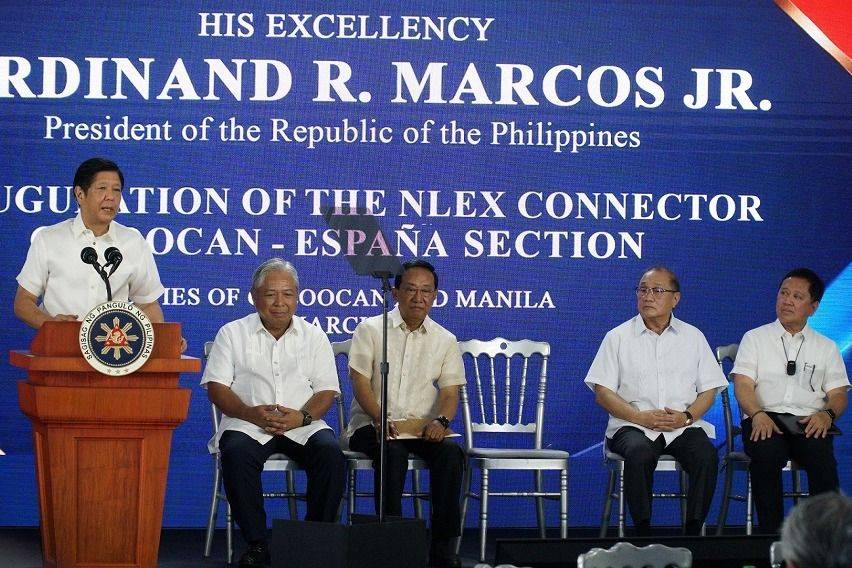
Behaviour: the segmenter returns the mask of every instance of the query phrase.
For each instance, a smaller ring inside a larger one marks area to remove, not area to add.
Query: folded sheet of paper
[[[408,419],[404,420],[391,421],[399,434],[396,439],[417,439],[422,437],[422,433],[424,429],[434,419]],[[461,435],[448,428],[445,433],[445,437],[460,437]]]

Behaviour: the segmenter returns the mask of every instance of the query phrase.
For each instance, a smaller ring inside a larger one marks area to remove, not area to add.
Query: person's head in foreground
[[[846,568],[852,566],[852,499],[842,494],[834,492],[827,492],[806,499],[793,508],[783,525],[781,536],[783,556],[787,566],[791,568]]]

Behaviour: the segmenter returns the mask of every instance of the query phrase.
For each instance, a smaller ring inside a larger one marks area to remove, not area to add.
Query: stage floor
[[[166,529],[162,532],[158,566],[162,568],[224,567],[226,557],[224,529],[220,529],[215,536],[210,559],[202,558],[204,542],[204,529]],[[37,528],[0,528],[0,568],[41,568],[42,562],[40,536]],[[494,529],[488,531],[487,557],[489,562],[493,562],[495,551],[495,542],[497,538],[533,538],[537,536],[537,530],[519,529]],[[465,532],[461,552],[464,568],[471,568],[477,564],[478,544],[478,532],[474,529],[470,529]],[[242,552],[242,545],[241,541],[236,544],[235,558]],[[558,536],[558,530],[552,530],[547,534],[554,537]]]
[[[162,532],[158,566],[164,568],[224,567],[226,555],[224,529],[218,530],[214,540],[211,558],[202,558],[204,529],[166,529]],[[42,562],[40,536],[37,528],[7,528],[0,528],[0,568],[41,568]],[[501,529],[489,529],[486,553],[486,561],[493,564],[495,559],[496,539],[536,539],[539,533],[534,529]],[[462,544],[461,555],[464,568],[473,568],[478,562],[478,531],[474,529],[466,529]],[[597,529],[590,528],[573,528],[569,530],[569,539],[587,539],[591,542],[597,539]],[[658,529],[661,537],[677,535],[678,530],[674,527]],[[564,558],[564,567],[576,566],[576,560]],[[555,539],[558,535],[558,529],[549,529],[548,536]],[[238,541],[235,554],[237,559],[242,550],[242,542]],[[731,534],[743,534],[734,528]],[[768,546],[766,556],[768,561]]]

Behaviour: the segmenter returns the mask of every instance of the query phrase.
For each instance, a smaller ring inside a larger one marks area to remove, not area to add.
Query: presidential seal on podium
[[[96,371],[113,376],[121,376],[129,374],[140,368],[148,359],[152,353],[154,342],[153,326],[146,314],[133,303],[124,301],[108,301],[94,307],[83,319],[79,335],[79,345],[84,358]]]

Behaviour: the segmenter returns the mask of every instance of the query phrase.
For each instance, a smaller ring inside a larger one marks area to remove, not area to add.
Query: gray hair
[[[840,493],[826,492],[806,499],[793,508],[783,525],[781,542],[784,560],[793,562],[799,568],[840,568],[852,565],[852,500]]]
[[[299,280],[297,270],[293,264],[280,258],[276,257],[267,260],[257,267],[253,275],[251,291],[256,291],[263,283],[268,273],[275,271],[284,271],[292,277],[297,288],[299,287]]]

